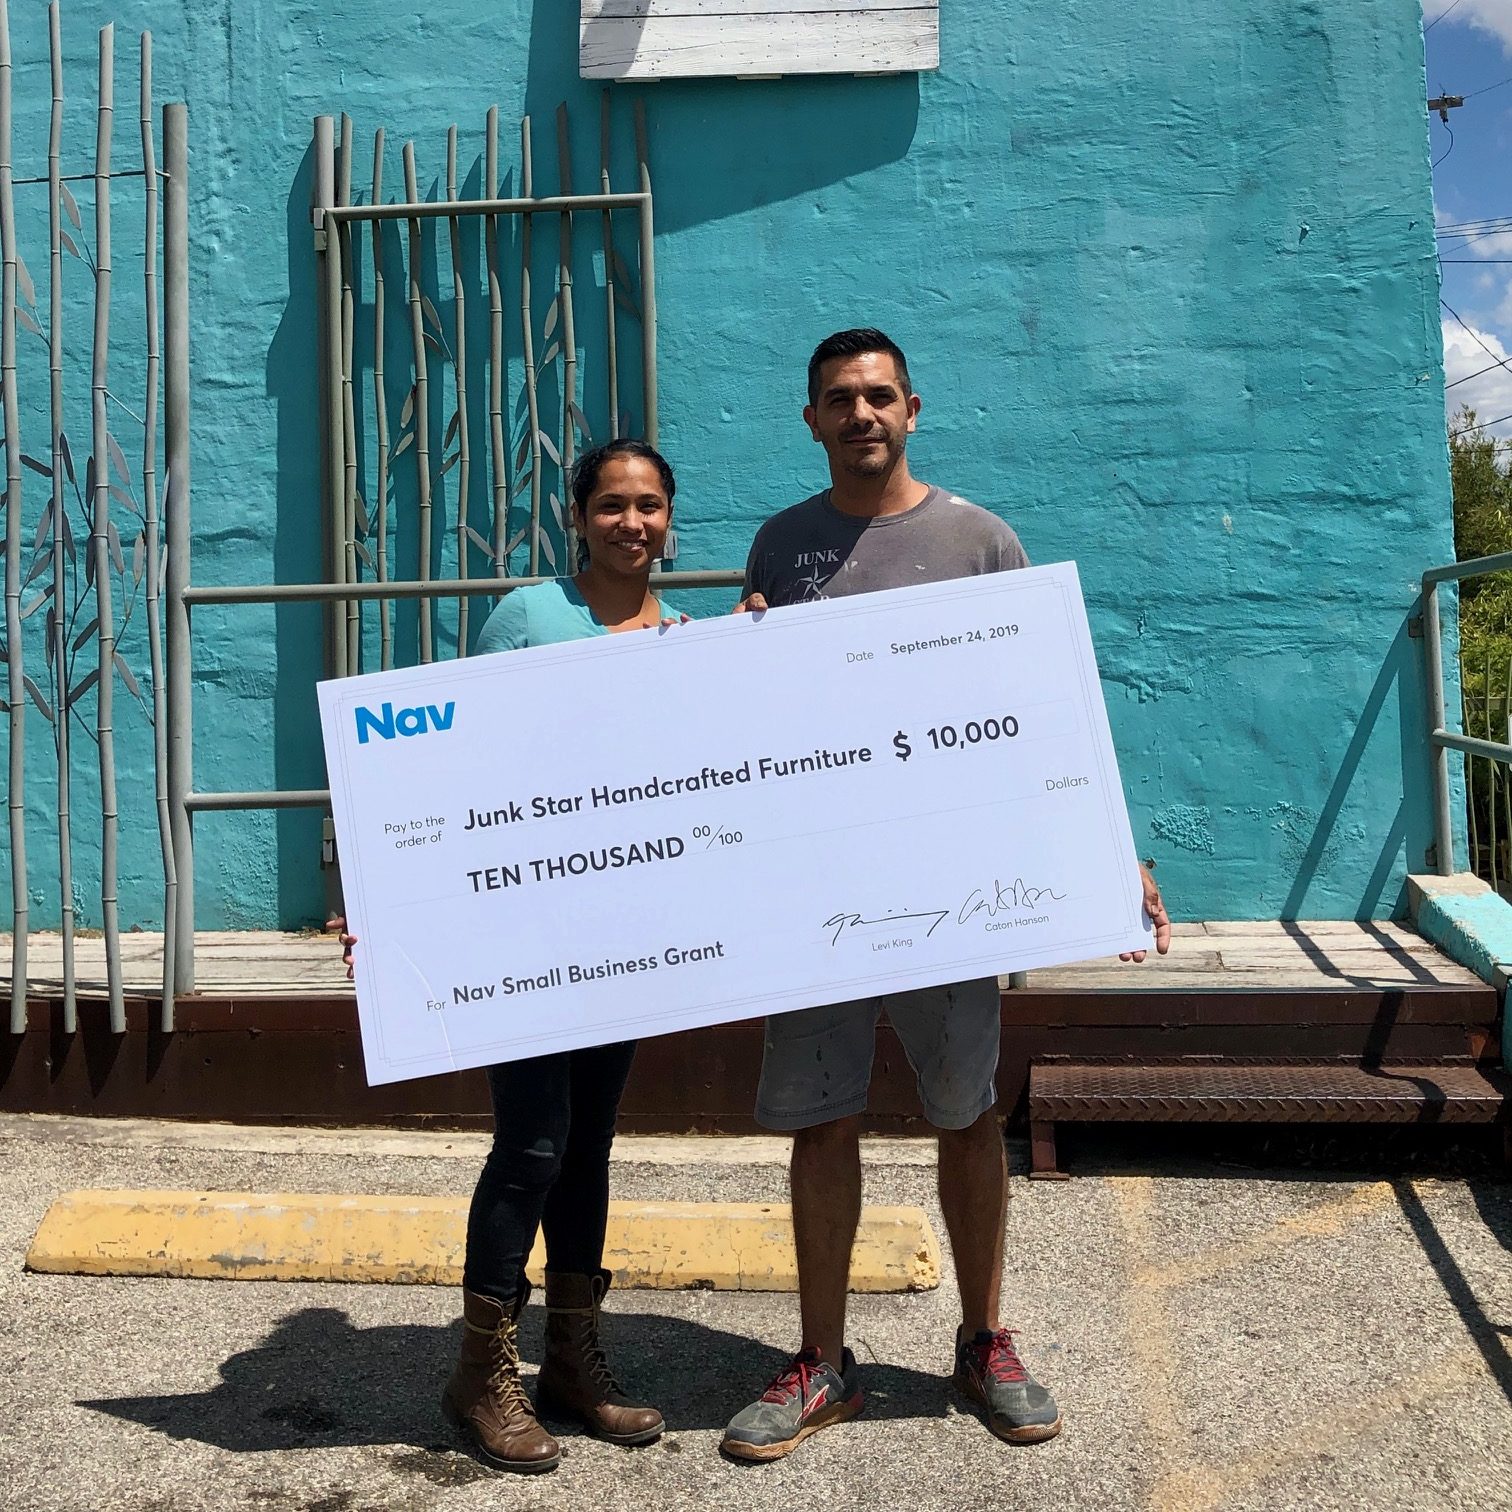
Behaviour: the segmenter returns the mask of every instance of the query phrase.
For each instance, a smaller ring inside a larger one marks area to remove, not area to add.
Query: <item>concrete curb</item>
[[[487,1132],[359,1127],[330,1128],[277,1125],[255,1125],[30,1113],[0,1113],[0,1139],[125,1149],[174,1149],[267,1155],[360,1158],[454,1159],[482,1165],[493,1138]],[[792,1148],[791,1135],[617,1135],[610,1158],[617,1165],[695,1165],[721,1168],[787,1166]],[[864,1137],[860,1141],[864,1167],[933,1166],[937,1157],[935,1137]]]
[[[461,1277],[468,1200],[452,1197],[80,1190],[58,1197],[44,1217],[26,1258],[27,1269],[43,1273],[187,1278],[459,1285]],[[776,1204],[611,1202],[605,1262],[619,1287],[795,1292],[797,1287],[790,1208]],[[865,1207],[852,1258],[851,1291],[879,1293],[934,1289],[940,1282],[940,1248],[925,1213],[917,1207]],[[539,1242],[527,1268],[532,1281],[540,1282],[544,1253]]]
[[[1408,876],[1409,911],[1415,928],[1449,957],[1476,974],[1504,996],[1512,970],[1512,906],[1482,880],[1467,872],[1448,876],[1428,874]],[[1503,1013],[1502,1063],[1512,1065],[1512,1029]]]

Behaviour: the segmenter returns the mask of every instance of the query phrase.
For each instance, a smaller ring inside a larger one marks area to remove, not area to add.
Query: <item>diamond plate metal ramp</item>
[[[1512,1078],[1500,1070],[1470,1064],[1367,1067],[1355,1064],[1115,1064],[1038,1064],[1031,1068],[1029,1096],[1033,1176],[1059,1178],[1055,1152],[1055,1125],[1059,1122],[1151,1122],[1437,1124],[1507,1124],[1512,1121]]]

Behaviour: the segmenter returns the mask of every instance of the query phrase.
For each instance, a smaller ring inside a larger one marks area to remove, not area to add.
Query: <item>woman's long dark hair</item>
[[[574,506],[586,513],[586,506],[596,487],[603,468],[608,461],[621,457],[633,457],[648,461],[658,472],[670,508],[675,497],[676,487],[674,474],[670,465],[656,449],[644,441],[628,438],[619,438],[596,447],[583,455],[575,464],[571,478],[571,493]],[[589,557],[586,541],[579,539],[577,568],[580,572],[588,565]]]

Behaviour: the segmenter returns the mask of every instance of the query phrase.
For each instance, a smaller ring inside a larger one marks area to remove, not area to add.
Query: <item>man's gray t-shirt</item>
[[[1028,567],[1028,558],[1014,531],[995,514],[932,486],[921,503],[902,513],[863,519],[843,513],[832,504],[828,489],[780,512],[765,523],[755,537],[746,568],[744,594],[761,593],[773,607]]]

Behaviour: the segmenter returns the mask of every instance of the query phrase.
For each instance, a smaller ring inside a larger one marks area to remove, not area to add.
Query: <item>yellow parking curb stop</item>
[[[41,1223],[27,1256],[27,1269],[44,1273],[220,1279],[460,1285],[468,1201],[457,1197],[81,1189],[57,1198]],[[791,1212],[784,1203],[611,1202],[605,1262],[620,1287],[788,1292],[797,1291]],[[940,1248],[925,1213],[917,1207],[879,1206],[864,1208],[852,1260],[851,1289],[859,1293],[930,1290],[940,1283]],[[538,1282],[545,1253],[538,1241],[527,1271]]]

